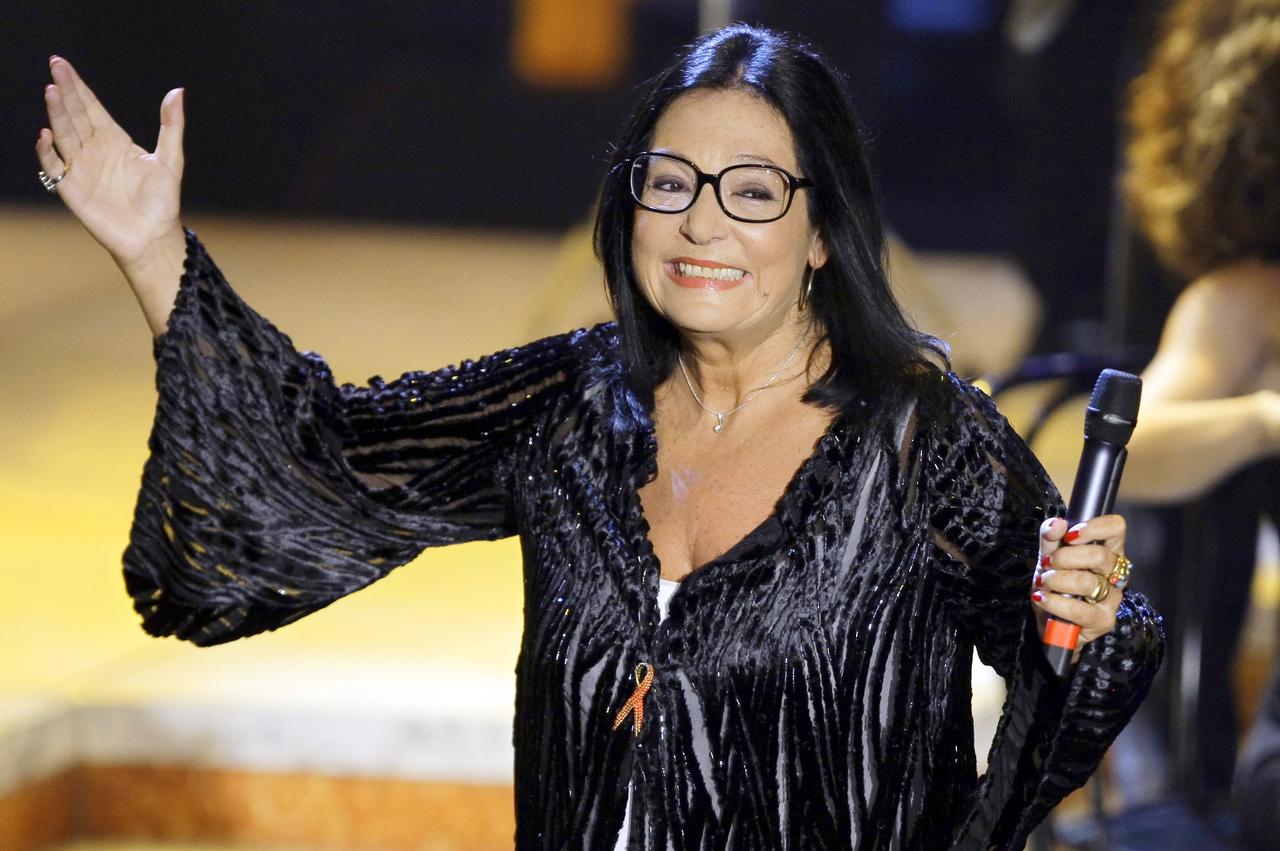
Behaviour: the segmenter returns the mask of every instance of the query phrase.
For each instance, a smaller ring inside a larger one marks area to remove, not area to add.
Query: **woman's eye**
[[[771,201],[775,199],[775,193],[768,188],[761,186],[747,186],[736,189],[734,194],[746,200],[755,201]]]
[[[650,183],[650,187],[658,191],[669,192],[684,192],[687,188],[685,182],[676,177],[660,177],[653,179]]]

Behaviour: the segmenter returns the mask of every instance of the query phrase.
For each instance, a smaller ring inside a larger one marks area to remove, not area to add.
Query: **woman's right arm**
[[[412,372],[392,381],[371,378],[367,386],[336,385],[327,364],[315,353],[298,352],[290,339],[236,295],[194,235],[190,233],[184,275],[165,333],[155,341],[157,406],[125,563],[126,587],[147,631],[208,645],[279,628],[373,582],[427,547],[513,535],[519,530],[521,463],[570,381],[579,352],[574,336],[564,335],[433,372]]]
[[[184,90],[170,90],[161,104],[161,127],[154,153],[135,145],[65,59],[55,56],[50,59],[51,82],[44,91],[50,127],[40,130],[35,149],[42,170],[53,179],[65,174],[55,192],[91,234],[109,252],[126,277],[155,337],[164,333],[177,294],[186,251],[185,237],[179,220],[181,179],[183,167]]]
[[[320,356],[296,351],[290,339],[238,297],[197,239],[178,224],[182,121],[181,89],[165,97],[159,143],[152,154],[133,144],[64,61],[51,61],[54,83],[45,90],[52,133],[43,129],[36,146],[43,170],[54,178],[71,169],[56,188],[66,204],[114,258],[133,287],[155,336],[157,408],[124,565],[126,586],[147,631],[209,645],[280,627],[370,583],[429,546],[512,535],[516,532],[515,466],[570,376],[577,350],[568,334],[435,372],[407,373],[396,381],[337,386]]]

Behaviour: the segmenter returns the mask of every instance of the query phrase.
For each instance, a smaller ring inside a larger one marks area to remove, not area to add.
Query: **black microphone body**
[[[1097,516],[1110,513],[1113,507],[1128,452],[1124,445],[1118,445],[1094,438],[1086,438],[1067,510],[1067,522],[1072,526]]]
[[[1136,423],[1141,391],[1141,380],[1135,375],[1106,368],[1099,376],[1085,418],[1085,440],[1067,511],[1067,522],[1070,527],[1112,511],[1127,455],[1126,445]],[[1046,657],[1057,676],[1065,678],[1070,672],[1079,632],[1079,627],[1050,615],[1044,638]]]

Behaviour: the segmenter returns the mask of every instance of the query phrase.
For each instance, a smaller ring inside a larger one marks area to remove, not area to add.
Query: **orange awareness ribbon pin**
[[[654,676],[654,667],[646,663],[640,663],[635,667],[634,675],[637,685],[632,694],[616,715],[611,729],[616,731],[629,714],[634,710],[634,717],[633,734],[638,737],[642,730],[644,719],[644,699],[651,686]]]

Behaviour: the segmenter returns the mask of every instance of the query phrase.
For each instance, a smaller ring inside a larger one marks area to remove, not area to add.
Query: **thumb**
[[[183,168],[184,158],[182,146],[185,121],[184,107],[185,88],[177,88],[168,92],[162,102],[160,110],[161,123],[155,152],[157,157],[176,174],[181,174]]]

